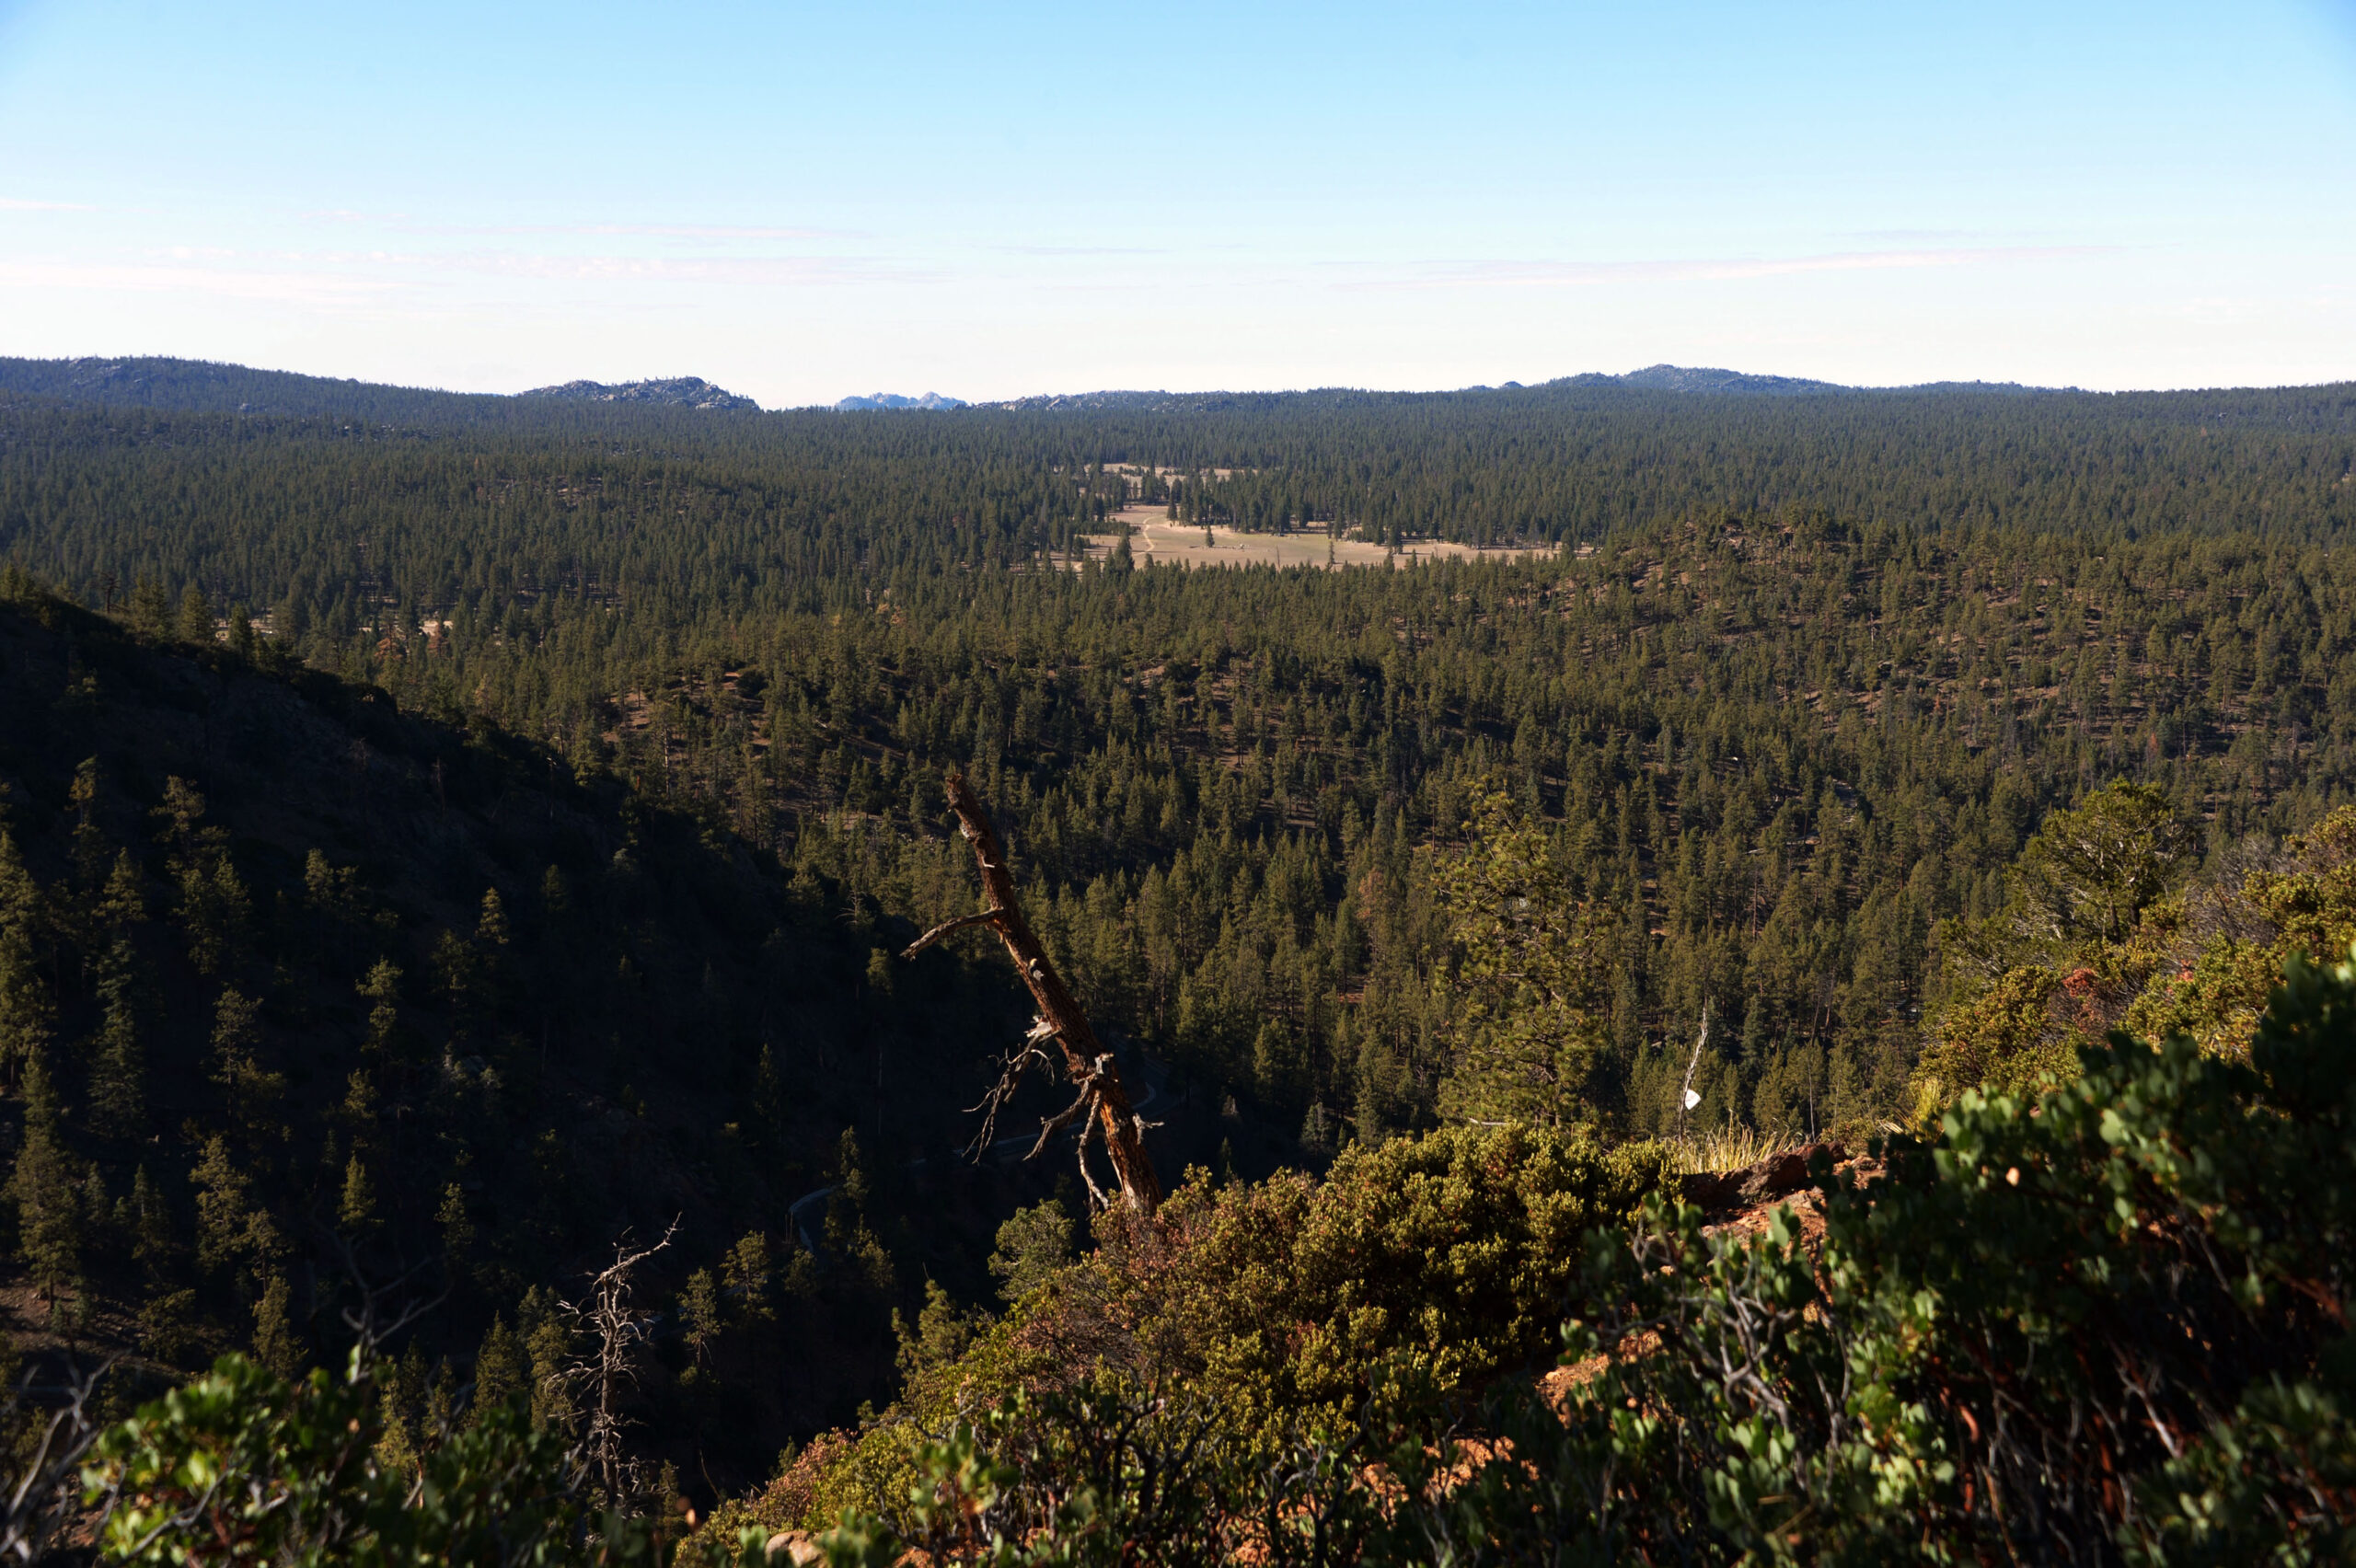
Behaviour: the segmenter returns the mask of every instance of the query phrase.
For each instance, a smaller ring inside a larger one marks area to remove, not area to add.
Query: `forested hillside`
[[[150,1378],[250,1343],[288,1371],[328,1351],[364,1285],[439,1300],[415,1339],[408,1418],[423,1420],[434,1365],[461,1368],[504,1347],[521,1377],[547,1359],[553,1299],[618,1238],[679,1231],[658,1275],[676,1288],[699,1268],[730,1283],[736,1364],[758,1366],[758,1381],[654,1389],[670,1456],[755,1479],[780,1442],[847,1414],[890,1376],[892,1309],[931,1271],[979,1291],[987,1276],[957,1249],[1024,1190],[943,1159],[910,1170],[913,1153],[944,1154],[964,1136],[960,1114],[1000,1038],[1021,1029],[1008,977],[943,952],[897,971],[882,963],[917,930],[831,880],[699,824],[607,774],[584,775],[496,730],[399,712],[387,692],[289,666],[271,652],[132,637],[26,584],[10,571],[0,603],[0,1064],[14,1159],[11,1309],[25,1349],[94,1343],[132,1349]],[[962,908],[954,860],[944,860],[936,905]],[[830,1183],[845,1196],[792,1216],[792,1202]],[[837,1269],[814,1272],[809,1241],[833,1248]]]
[[[998,1230],[1054,1178],[976,1172],[943,1158],[1028,1013],[981,944],[891,961],[917,931],[974,908],[973,872],[941,811],[943,778],[963,772],[997,818],[1032,919],[1098,1025],[1166,1074],[1161,1159],[1210,1169],[1191,1202],[1259,1237],[1308,1222],[1282,1182],[1224,1198],[1218,1182],[1378,1157],[1446,1167],[1464,1124],[1531,1123],[1537,1185],[1613,1224],[1704,1135],[1777,1145],[1929,1125],[1969,1082],[2041,1083],[2172,965],[2198,972],[2208,915],[2119,945],[2155,899],[2282,855],[2356,784],[2356,578],[2339,544],[2356,509],[2356,390],[2113,396],[1956,390],[1743,398],[1586,384],[1424,397],[1328,393],[848,417],[456,398],[178,409],[169,375],[113,403],[13,365],[0,409],[0,819],[19,1332],[132,1346],[157,1369],[243,1343],[286,1369],[335,1350],[351,1276],[428,1268],[447,1297],[403,1343],[391,1410],[419,1435],[468,1378],[539,1389],[555,1300],[615,1239],[688,1217],[651,1278],[664,1318],[635,1442],[704,1502],[759,1481],[784,1447],[956,1362],[992,1284],[1061,1263],[1078,1201]],[[1322,572],[1085,565],[1080,542],[1138,501],[1197,522],[1550,546],[1535,558]],[[2038,928],[2041,867],[2121,780],[2161,855],[2112,926]],[[2245,1043],[2287,946],[2233,959],[2231,1026]],[[1523,1301],[1482,1376],[1530,1355],[1548,1306]],[[1599,1155],[1659,1136],[1682,1152]]]

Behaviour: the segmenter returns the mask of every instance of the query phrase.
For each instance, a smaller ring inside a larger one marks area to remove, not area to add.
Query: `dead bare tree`
[[[1699,1102],[1699,1097],[1691,1090],[1692,1080],[1707,1041],[1710,1029],[1709,1002],[1705,999],[1702,1012],[1700,1030],[1680,1091],[1677,1114],[1680,1138],[1683,1137],[1688,1113]]]
[[[1086,1150],[1091,1137],[1102,1138],[1124,1202],[1135,1212],[1149,1214],[1159,1207],[1163,1193],[1141,1136],[1148,1125],[1134,1109],[1111,1053],[1101,1046],[1083,1010],[1056,972],[1021,910],[1001,848],[982,804],[961,775],[952,774],[945,782],[948,802],[975,853],[987,906],[979,913],[960,917],[925,933],[901,954],[910,959],[941,939],[968,926],[987,925],[998,933],[1034,998],[1039,1013],[1026,1037],[1007,1058],[997,1082],[976,1108],[986,1116],[974,1151],[988,1147],[999,1109],[1011,1099],[1029,1067],[1053,1068],[1044,1048],[1050,1040],[1059,1047],[1067,1078],[1078,1093],[1064,1112],[1045,1120],[1028,1158],[1035,1158],[1054,1135],[1078,1123],[1082,1127],[1077,1155],[1082,1178],[1100,1207],[1111,1204],[1090,1172]]]
[[[11,1487],[0,1498],[0,1561],[31,1562],[43,1559],[52,1545],[81,1516],[80,1464],[104,1431],[93,1410],[93,1398],[101,1380],[113,1366],[111,1359],[93,1371],[75,1371],[65,1385],[66,1404],[52,1412]],[[25,1383],[7,1401],[11,1416],[29,1400],[32,1373],[27,1372]]]
[[[616,1262],[592,1278],[580,1304],[560,1300],[560,1306],[594,1344],[567,1367],[567,1381],[590,1395],[581,1451],[608,1505],[618,1505],[638,1490],[637,1464],[624,1456],[620,1435],[627,1423],[618,1408],[622,1391],[637,1383],[636,1352],[651,1332],[648,1316],[631,1309],[632,1275],[639,1265],[668,1246],[681,1223],[676,1216],[662,1239],[652,1246],[630,1252],[626,1239],[616,1246]]]

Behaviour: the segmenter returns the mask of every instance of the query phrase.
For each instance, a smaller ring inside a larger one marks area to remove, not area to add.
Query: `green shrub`
[[[2292,960],[2244,1065],[2207,1055],[2181,1036],[2154,1049],[2122,1034],[2083,1055],[2078,1080],[2030,1101],[1968,1093],[1931,1144],[1894,1144],[1886,1175],[1861,1190],[1841,1189],[1822,1169],[1827,1231],[1813,1257],[1786,1220],[1750,1242],[1704,1238],[1692,1211],[1656,1210],[1634,1246],[1600,1249],[1588,1294],[1611,1309],[1572,1332],[1572,1352],[1612,1351],[1556,1421],[1519,1421],[1512,1463],[1490,1463],[1425,1521],[1465,1561],[1522,1561],[1542,1518],[1562,1523],[1566,1498],[1599,1554],[1765,1562],[2004,1561],[2339,1561],[2356,1539],[2356,1441],[2345,1315],[2356,1234],[2356,963],[2324,972]]]
[[[100,1438],[84,1472],[87,1503],[105,1509],[98,1544],[104,1562],[184,1565],[237,1563],[392,1568],[397,1564],[662,1566],[678,1561],[665,1522],[593,1509],[583,1496],[577,1457],[552,1431],[536,1427],[521,1398],[480,1411],[477,1421],[448,1432],[411,1464],[384,1462],[378,1396],[359,1359],[341,1381],[317,1370],[292,1383],[241,1355],[228,1355],[205,1375],[150,1403]],[[758,1536],[702,1552],[700,1562],[760,1562]]]
[[[1307,1430],[1350,1440],[1369,1401],[1380,1391],[1389,1420],[1403,1401],[1476,1399],[1482,1385],[1509,1368],[1544,1362],[1581,1280],[1582,1233],[1630,1222],[1645,1197],[1675,1179],[1669,1149],[1650,1143],[1610,1150],[1545,1129],[1512,1124],[1458,1127],[1345,1150],[1323,1180],[1287,1171],[1260,1183],[1221,1185],[1194,1170],[1150,1219],[1103,1216],[1096,1251],[1035,1280],[1005,1321],[979,1325],[964,1353],[946,1362],[915,1358],[902,1400],[835,1452],[811,1490],[806,1525],[831,1523],[844,1508],[874,1516],[900,1507],[956,1431],[971,1429],[1011,1397],[1063,1399],[1207,1412],[1220,1448],[1248,1473]]]
[[[1062,1362],[1109,1366],[1152,1386],[1211,1390],[1242,1425],[1313,1421],[1345,1424],[1381,1377],[1452,1391],[1545,1354],[1578,1276],[1581,1233],[1629,1221],[1645,1197],[1673,1179],[1674,1162],[1665,1147],[1644,1143],[1610,1150],[1528,1125],[1461,1126],[1345,1151],[1322,1181],[1288,1172],[1256,1184],[1218,1186],[1195,1170],[1149,1224],[1109,1219],[1095,1255],[1068,1275],[1060,1303],[1035,1318],[1028,1338],[1069,1348]]]
[[[1189,1447],[1152,1437],[1199,1407],[1099,1383],[1061,1405],[1010,1406],[917,1455],[918,1482],[895,1507],[849,1520],[829,1542],[837,1563],[878,1562],[910,1542],[932,1548],[935,1564],[1223,1560],[1447,1563],[2326,1562],[2356,1552],[2356,1371],[2344,1315],[2356,1259],[2356,961],[2327,971],[2292,960],[2243,1062],[2217,1058],[2179,1035],[2155,1048],[2122,1034],[2082,1053],[2077,1078],[2031,1100],[1967,1093],[1930,1140],[1894,1139],[1882,1175],[1849,1187],[1818,1157],[1824,1232],[1811,1248],[1787,1208],[1760,1235],[1704,1234],[1698,1212],[1654,1198],[1633,1236],[1594,1235],[1577,1293],[1592,1306],[1564,1331],[1577,1372],[1554,1409],[1524,1384],[1498,1383],[1479,1422],[1376,1385],[1346,1430],[1311,1421],[1242,1438],[1209,1421]],[[1407,1298],[1380,1236],[1426,1249],[1438,1264],[1403,1331],[1349,1342],[1358,1366],[1452,1344],[1454,1283],[1494,1305],[1519,1291],[1487,1287],[1513,1244],[1485,1253],[1472,1225],[1519,1236],[1507,1193],[1553,1186],[1484,1177],[1527,1134],[1499,1133],[1488,1143],[1437,1141],[1339,1173],[1329,1196],[1280,1184],[1236,1195],[1197,1191],[1172,1225],[1197,1228],[1184,1288],[1160,1298],[1173,1322],[1213,1309],[1203,1344],[1250,1346],[1239,1302],[1258,1294],[1272,1321],[1364,1299],[1389,1316]],[[1198,1399],[1287,1389],[1311,1412],[1340,1388],[1313,1380],[1320,1357],[1205,1358]],[[1519,1319],[1492,1307],[1458,1373],[1500,1365]],[[1362,1285],[1325,1283],[1335,1256],[1362,1268]],[[1492,1262],[1451,1273],[1449,1239]],[[1465,1183],[1451,1202],[1418,1188]],[[1543,1154],[1501,1169],[1547,1170]]]

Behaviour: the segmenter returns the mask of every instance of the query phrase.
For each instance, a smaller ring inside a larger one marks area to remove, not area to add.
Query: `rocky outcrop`
[[[1816,1154],[1825,1154],[1836,1168],[1848,1159],[1845,1150],[1838,1143],[1821,1143],[1775,1153],[1748,1167],[1734,1171],[1692,1173],[1681,1178],[1680,1196],[1686,1202],[1714,1214],[1755,1207],[1805,1188],[1810,1183],[1809,1166]]]
[[[872,395],[846,397],[833,405],[836,411],[896,410],[900,409],[940,410],[961,409],[969,406],[963,400],[929,391],[920,397],[912,398],[903,395],[880,392]]]
[[[688,376],[607,385],[583,379],[529,390],[518,396],[601,402],[653,404],[705,410],[757,410],[759,406],[754,399],[724,390],[699,377]]]

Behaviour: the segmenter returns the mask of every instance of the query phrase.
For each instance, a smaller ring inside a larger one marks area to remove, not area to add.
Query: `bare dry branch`
[[[355,1336],[364,1366],[379,1356],[384,1344],[446,1300],[447,1290],[426,1300],[407,1302],[387,1322],[382,1314],[384,1298],[432,1266],[430,1262],[419,1262],[385,1284],[373,1282],[358,1261],[352,1239],[339,1231],[333,1237],[342,1256],[346,1273],[361,1297],[359,1309],[343,1309],[339,1315]]]
[[[1099,1094],[1093,1081],[1083,1087],[1076,1099],[1068,1108],[1052,1118],[1043,1118],[1038,1136],[1025,1159],[1036,1158],[1053,1136],[1069,1126],[1073,1122],[1094,1110]],[[1084,1127],[1082,1138],[1084,1144],[1087,1134]]]
[[[1075,1147],[1075,1155],[1080,1175],[1089,1191],[1092,1206],[1099,1211],[1112,1206],[1112,1199],[1102,1190],[1094,1180],[1087,1160],[1087,1148],[1091,1134],[1098,1131],[1101,1124],[1092,1119],[1083,1126],[1082,1134]]]
[[[1022,912],[1003,855],[983,806],[962,775],[946,779],[947,801],[958,819],[960,833],[973,847],[988,908],[981,915],[960,917],[921,939],[907,951],[910,955],[964,925],[990,924],[997,932],[1037,1005],[1039,1017],[1028,1042],[1036,1045],[1052,1037],[1061,1048],[1068,1077],[1083,1093],[1067,1117],[1087,1114],[1090,1127],[1103,1138],[1123,1197],[1132,1208],[1149,1214],[1159,1206],[1163,1193],[1141,1137],[1141,1128],[1111,1054],[1103,1052],[1083,1010],[1054,968]],[[994,1112],[1012,1091],[1011,1083],[1029,1058],[1018,1055],[985,1101]],[[1045,1147],[1045,1132],[1033,1154]]]
[[[116,1363],[111,1358],[92,1372],[75,1372],[66,1388],[67,1402],[50,1416],[33,1454],[27,1459],[0,1515],[0,1558],[27,1562],[40,1560],[62,1529],[75,1518],[81,1500],[78,1486],[80,1462],[102,1434],[103,1426],[91,1412],[91,1401],[100,1382]],[[32,1375],[29,1369],[10,1404],[20,1404],[29,1392]]]
[[[975,925],[994,923],[999,918],[998,911],[985,911],[956,917],[929,930],[902,951],[901,959],[911,959],[942,939],[959,930]]]
[[[671,1244],[682,1220],[676,1216],[660,1241],[632,1253],[625,1241],[616,1245],[616,1262],[592,1278],[583,1305],[562,1300],[559,1304],[595,1342],[595,1347],[567,1367],[567,1379],[594,1394],[582,1447],[609,1505],[619,1505],[638,1490],[638,1466],[624,1457],[620,1435],[628,1423],[617,1408],[620,1392],[637,1382],[636,1352],[650,1332],[646,1317],[631,1309],[632,1274],[638,1266]]]
[[[981,1128],[968,1147],[967,1157],[978,1161],[994,1143],[996,1124],[1000,1110],[1013,1098],[1029,1068],[1034,1064],[1045,1071],[1050,1066],[1047,1057],[1030,1041],[1038,1038],[1035,1029],[1032,1036],[1004,1060],[999,1076],[976,1106],[967,1108],[966,1113],[983,1113],[984,1118]]]

